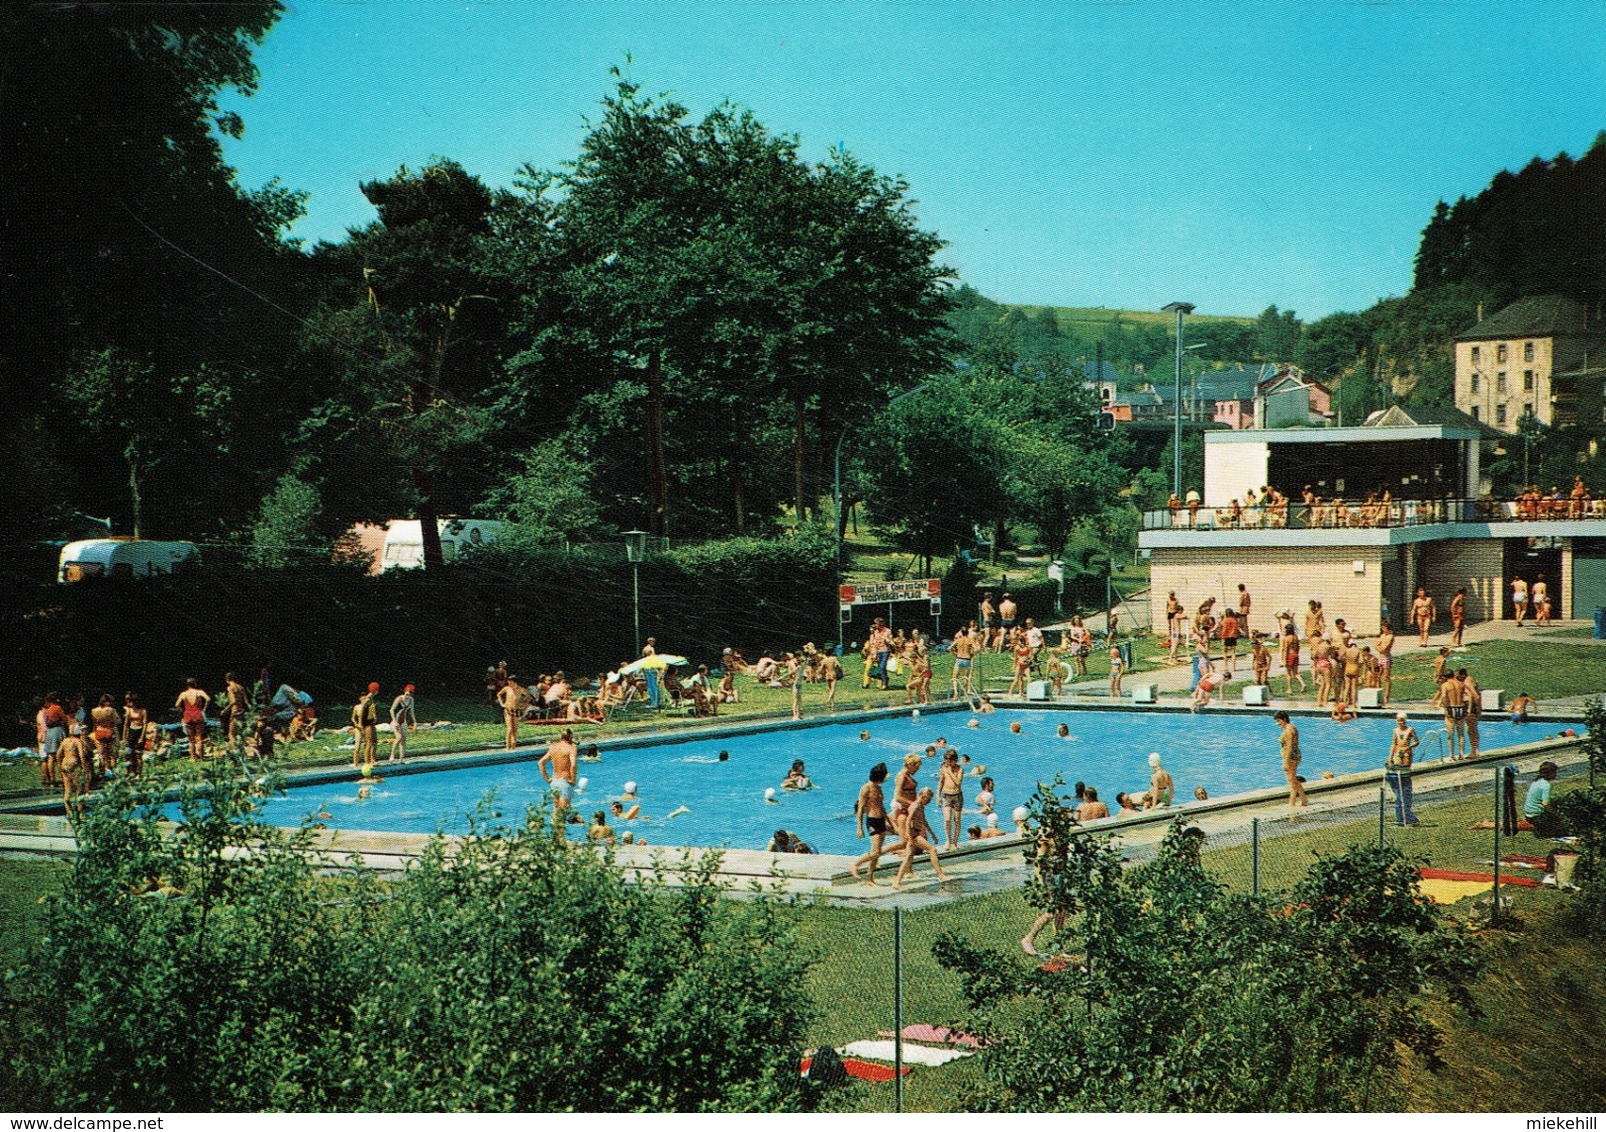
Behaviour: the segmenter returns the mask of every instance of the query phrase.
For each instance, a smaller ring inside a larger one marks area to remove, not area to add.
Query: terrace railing
[[[1200,507],[1194,512],[1185,506],[1174,512],[1167,509],[1144,512],[1143,530],[1360,529],[1406,527],[1448,523],[1606,520],[1606,499],[1513,500],[1452,498],[1377,502],[1333,500],[1314,505],[1291,501],[1279,507]]]

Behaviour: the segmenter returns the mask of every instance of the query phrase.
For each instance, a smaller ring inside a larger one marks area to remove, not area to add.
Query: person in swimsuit
[[[956,749],[948,748],[939,771],[938,790],[944,817],[946,839],[945,848],[952,849],[958,845],[962,828],[964,772]]]
[[[1419,587],[1411,608],[1411,622],[1418,628],[1421,647],[1427,647],[1429,633],[1437,615],[1436,605],[1425,589]]]
[[[1004,592],[998,608],[998,613],[1001,629],[999,638],[998,651],[1002,652],[1008,642],[1012,639],[1017,617],[1017,605],[1009,592]]]
[[[498,703],[502,710],[505,727],[505,750],[513,750],[517,747],[520,722],[525,708],[529,701],[529,694],[517,679],[509,679],[496,694]]]
[[[1548,588],[1544,574],[1539,574],[1533,584],[1530,595],[1531,609],[1535,616],[1535,624],[1548,624],[1551,616]]]
[[[1252,599],[1244,583],[1239,583],[1238,588],[1239,593],[1238,606],[1238,616],[1240,633],[1245,634],[1250,633],[1249,620],[1252,603]]]
[[[1456,677],[1462,686],[1467,711],[1465,722],[1469,758],[1475,758],[1479,755],[1480,741],[1479,726],[1482,712],[1481,691],[1474,679],[1465,668],[1457,669]]]
[[[390,719],[393,737],[389,761],[405,761],[407,736],[417,727],[415,696],[415,684],[408,683],[404,687],[403,692],[394,699],[390,707]]]
[[[1388,619],[1381,621],[1379,635],[1375,643],[1375,648],[1377,659],[1377,670],[1380,678],[1381,706],[1387,706],[1392,687],[1392,650],[1395,644],[1395,636]]]
[[[892,885],[893,890],[900,890],[905,879],[912,875],[915,855],[923,849],[927,854],[936,877],[940,882],[950,879],[941,867],[937,849],[932,839],[932,831],[925,815],[926,808],[934,798],[931,787],[921,788],[905,819],[903,859]]]
[[[1014,632],[1013,659],[1014,674],[1009,690],[1009,694],[1025,694],[1033,658],[1033,652],[1023,632]]]
[[[1290,623],[1285,632],[1282,641],[1283,662],[1285,666],[1285,695],[1293,696],[1293,683],[1298,680],[1300,693],[1307,691],[1307,684],[1300,671],[1300,654],[1301,646],[1300,639]]]
[[[248,711],[248,695],[246,687],[234,672],[227,672],[225,677],[226,693],[226,701],[223,708],[223,724],[228,750],[243,750],[245,722]]]
[[[865,883],[872,886],[878,885],[874,879],[875,867],[886,848],[884,842],[889,833],[896,834],[887,816],[883,786],[888,774],[886,763],[877,763],[869,772],[868,780],[861,788],[855,806],[855,814],[859,839],[870,838],[870,850],[850,865],[850,872],[856,879],[860,874],[860,867],[866,868]],[[892,849],[900,847],[895,843]]]
[[[131,691],[125,694],[123,718],[123,737],[130,775],[137,778],[143,774],[143,760],[147,736],[148,714],[138,694]]]
[[[1281,729],[1280,746],[1283,769],[1289,788],[1289,805],[1291,817],[1296,806],[1303,807],[1309,804],[1303,782],[1297,771],[1302,758],[1297,729],[1292,723],[1287,711],[1278,711],[1273,718]]]
[[[1453,670],[1446,670],[1443,682],[1439,687],[1444,711],[1445,729],[1448,734],[1449,757],[1452,761],[1466,757],[1467,743],[1466,720],[1467,715],[1466,689]]]
[[[1327,707],[1333,692],[1333,646],[1325,635],[1315,639],[1312,644],[1312,664],[1316,679],[1316,704],[1319,709]]]
[[[1418,821],[1412,809],[1412,767],[1415,751],[1419,744],[1418,734],[1410,725],[1406,713],[1400,712],[1396,714],[1397,726],[1391,736],[1391,745],[1386,764],[1386,779],[1388,787],[1395,793],[1396,824],[1400,826],[1417,825]]]
[[[82,819],[84,800],[90,791],[91,783],[90,755],[86,742],[81,736],[69,734],[61,741],[58,757],[65,813],[69,820],[76,822]]]
[[[1517,628],[1522,628],[1522,624],[1528,615],[1528,583],[1519,578],[1513,577],[1511,581],[1511,607],[1513,615],[1517,618]]]
[[[1272,661],[1272,657],[1260,632],[1251,633],[1251,652],[1250,656],[1254,683],[1260,686],[1269,686],[1269,674]]]
[[[1224,653],[1224,668],[1228,675],[1235,674],[1235,669],[1240,631],[1240,624],[1235,612],[1229,608],[1224,614],[1221,625],[1221,636]]]
[[[951,698],[958,699],[961,694],[968,695],[973,694],[974,689],[972,677],[974,657],[982,650],[977,634],[973,629],[962,628],[956,636],[953,643],[954,662],[951,677]]]
[[[572,729],[566,727],[537,761],[537,766],[553,797],[553,828],[557,839],[564,840],[565,812],[569,809],[577,779],[578,749],[574,742]]]
[[[999,621],[996,609],[992,601],[991,593],[987,592],[978,607],[978,615],[983,633],[981,644],[983,650],[993,647],[997,638],[999,626]]]
[[[194,678],[186,680],[186,687],[175,702],[175,707],[180,711],[192,760],[198,762],[204,758],[206,731],[205,710],[211,698],[198,684]]]
[[[1184,609],[1175,591],[1169,591],[1166,608],[1168,643],[1168,661],[1173,664],[1177,662],[1177,652],[1182,634]]]
[[[353,755],[353,767],[363,766],[372,767],[376,759],[378,717],[377,712],[377,696],[381,686],[376,682],[370,682],[365,693],[359,697],[352,709],[351,720],[355,733],[355,745]]]
[[[90,713],[91,732],[94,743],[93,763],[98,773],[110,772],[116,768],[121,719],[114,705],[113,696],[104,693]]]
[[[1452,631],[1450,644],[1453,649],[1462,647],[1463,637],[1466,621],[1466,588],[1459,588],[1451,599],[1449,610],[1452,626]]]

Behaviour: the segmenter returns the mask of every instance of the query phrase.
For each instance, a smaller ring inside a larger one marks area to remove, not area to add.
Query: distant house
[[[1257,384],[1255,398],[1255,412],[1251,415],[1249,424],[1235,427],[1277,428],[1326,424],[1333,415],[1331,391],[1323,384],[1308,377],[1296,367],[1286,365]]]
[[[1478,323],[1455,337],[1455,406],[1474,419],[1507,433],[1517,432],[1518,421],[1527,414],[1547,425],[1573,425],[1586,421],[1601,422],[1606,401],[1606,325],[1587,305],[1556,294],[1520,299],[1484,320],[1480,306]]]

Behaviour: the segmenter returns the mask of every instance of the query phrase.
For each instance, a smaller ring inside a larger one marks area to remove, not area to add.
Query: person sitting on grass
[[[1556,838],[1566,835],[1566,824],[1552,805],[1552,786],[1558,775],[1558,767],[1555,762],[1547,760],[1541,764],[1525,795],[1523,806],[1524,817],[1536,836],[1544,838]]]

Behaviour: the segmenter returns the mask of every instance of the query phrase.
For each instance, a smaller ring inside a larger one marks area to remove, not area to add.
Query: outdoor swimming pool
[[[1114,812],[1116,792],[1146,789],[1149,751],[1159,751],[1177,786],[1178,801],[1191,800],[1198,785],[1215,798],[1282,784],[1277,728],[1270,714],[1199,714],[1058,710],[1002,710],[979,718],[960,712],[831,724],[609,750],[601,762],[581,762],[580,774],[587,782],[573,805],[587,820],[620,794],[625,782],[636,781],[644,817],[632,822],[610,821],[618,834],[630,830],[651,844],[763,849],[777,827],[794,831],[821,853],[860,853],[852,812],[858,790],[877,761],[896,772],[904,756],[944,737],[996,780],[1000,824],[1008,829],[1010,811],[1056,775],[1093,784]],[[265,804],[265,819],[289,827],[320,811],[329,827],[418,833],[463,832],[467,814],[494,788],[504,818],[514,820],[546,794],[534,761],[393,776],[372,786],[370,797],[359,798],[357,781],[295,788]],[[1325,718],[1297,718],[1307,779],[1382,767],[1392,715],[1336,724]],[[815,788],[807,792],[776,791],[774,804],[765,802],[766,787],[778,787],[795,758],[804,759]],[[1531,731],[1491,721],[1483,729],[1485,751],[1533,738]],[[965,789],[966,825],[981,821],[974,802],[980,779],[969,778]],[[929,762],[919,776],[921,785],[936,786],[937,767]],[[1425,740],[1438,721],[1426,718],[1412,721]],[[1054,735],[1060,722],[1070,725],[1068,740]],[[942,820],[935,803],[928,812],[934,825]],[[1023,731],[1012,735],[1009,724],[1019,721]],[[583,837],[583,827],[571,827],[571,837]],[[683,805],[688,813],[665,817]]]

